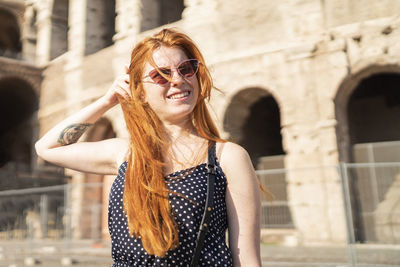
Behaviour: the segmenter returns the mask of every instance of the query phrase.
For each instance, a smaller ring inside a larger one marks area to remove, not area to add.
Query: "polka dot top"
[[[188,169],[175,172],[165,177],[167,187],[171,190],[186,196],[189,200],[175,194],[169,193],[169,201],[179,228],[179,245],[176,249],[168,251],[166,255],[162,258],[152,255],[148,255],[143,247],[140,238],[130,236],[127,224],[127,218],[123,211],[123,193],[124,189],[125,173],[127,166],[127,162],[123,162],[118,171],[118,175],[115,180],[110,191],[108,216],[109,230],[112,241],[112,255],[114,262],[113,267],[148,266],[189,266],[195,250],[195,244],[205,205],[207,188],[207,168],[206,163],[200,164],[192,169]],[[226,182],[226,178],[217,160],[217,172],[215,184],[214,207],[211,217],[210,227],[206,235],[199,262],[199,266],[232,266],[232,258],[230,250],[227,246],[225,234],[227,227],[227,217],[225,200]],[[179,178],[185,175],[184,178]]]

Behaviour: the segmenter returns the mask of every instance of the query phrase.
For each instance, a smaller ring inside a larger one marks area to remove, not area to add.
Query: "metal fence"
[[[400,163],[360,163],[358,164],[347,164],[343,165],[343,174],[344,182],[348,187],[349,203],[348,213],[352,213],[354,237],[351,236],[353,242],[360,241],[358,242],[377,244],[400,244]]]
[[[287,258],[292,260],[287,266],[400,266],[400,163],[369,163],[367,164],[345,164],[312,168],[292,169],[258,170],[257,174],[261,182],[272,195],[272,200],[264,196],[262,203],[262,227],[270,230],[269,234],[276,237],[268,244],[263,257],[267,259],[266,266],[284,266],[285,257],[275,258],[279,253],[267,254],[283,244],[290,246],[285,249],[304,248],[307,244],[306,239],[317,239],[334,240],[341,235],[348,239],[347,245],[342,245],[327,254],[325,245],[318,256],[315,249],[307,253],[302,250],[297,261],[293,261],[295,252],[282,252]],[[0,243],[11,241],[20,243],[28,253],[39,241],[60,241],[65,248],[71,248],[78,242],[91,239],[91,243],[104,241],[109,244],[107,237],[106,214],[103,183],[92,184],[73,184],[16,190],[0,191]]]
[[[38,240],[42,239],[53,240],[64,240],[68,242],[75,239],[82,239],[101,240],[101,226],[103,207],[99,193],[96,197],[98,199],[87,204],[82,197],[89,190],[98,190],[103,188],[103,183],[88,183],[86,184],[71,184],[15,190],[0,191],[0,240]]]
[[[400,161],[392,163],[342,163],[336,166],[325,166],[296,169],[257,170],[257,174],[261,182],[272,194],[272,201],[263,196],[262,207],[262,227],[269,229],[279,228],[294,229],[295,245],[304,244],[308,242],[301,239],[306,235],[312,239],[312,231],[317,235],[324,235],[327,240],[335,240],[336,235],[341,233],[340,225],[344,219],[347,242],[345,249],[337,248],[329,251],[330,257],[318,258],[318,249],[314,248],[314,252],[304,263],[298,262],[287,266],[336,266],[341,264],[345,266],[400,266]],[[313,265],[309,262],[314,257],[318,265]],[[343,213],[344,217],[334,217],[338,213]],[[274,261],[270,260],[268,266],[274,266]],[[336,252],[339,257],[332,257]],[[308,228],[303,225],[310,224]],[[291,233],[286,231],[286,235]]]

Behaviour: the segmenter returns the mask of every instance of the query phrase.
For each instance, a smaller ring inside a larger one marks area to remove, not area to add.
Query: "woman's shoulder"
[[[218,145],[220,150],[220,165],[225,174],[229,187],[239,191],[246,189],[248,185],[252,184],[254,181],[255,173],[254,168],[249,155],[247,151],[241,146],[237,144],[231,142],[221,143],[223,144],[218,143],[217,148],[218,152]]]
[[[216,148],[217,152],[217,156],[219,159],[221,166],[222,167],[226,167],[231,166],[237,164],[242,164],[243,162],[247,162],[250,158],[248,152],[241,146],[235,143],[231,142],[218,142]]]

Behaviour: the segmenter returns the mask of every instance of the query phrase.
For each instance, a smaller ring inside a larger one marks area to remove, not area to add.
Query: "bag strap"
[[[215,142],[212,142],[209,148],[208,153],[207,176],[207,193],[206,202],[202,219],[196,242],[196,246],[195,250],[194,255],[191,262],[191,267],[197,267],[200,255],[201,250],[203,246],[206,234],[208,230],[211,219],[212,209],[213,211],[214,199],[215,184],[216,168],[216,153]]]

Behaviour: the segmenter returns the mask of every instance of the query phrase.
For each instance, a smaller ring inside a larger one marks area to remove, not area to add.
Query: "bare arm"
[[[233,257],[234,266],[261,267],[260,250],[260,215],[261,211],[260,192],[258,180],[248,154],[243,148],[238,145],[231,143],[225,143],[221,155],[221,165],[226,175],[228,184],[227,185],[226,200],[228,217],[229,233],[229,244]]]
[[[51,163],[76,170],[81,171],[103,174],[114,174],[117,172],[118,164],[127,147],[127,142],[121,139],[112,139],[95,142],[77,142],[83,133],[101,117],[106,112],[113,107],[118,104],[118,95],[129,99],[129,77],[127,73],[118,77],[105,95],[76,113],[67,118],[55,126],[40,139],[36,142],[35,146],[38,156]]]

